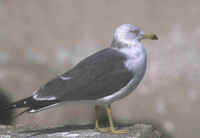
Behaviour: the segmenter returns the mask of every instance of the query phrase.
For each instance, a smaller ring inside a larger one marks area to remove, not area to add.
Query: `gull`
[[[138,27],[130,24],[123,24],[116,28],[114,33],[112,42],[110,47],[97,52],[89,56],[81,61],[71,69],[65,73],[51,80],[42,86],[38,89],[34,91],[32,96],[25,98],[7,106],[1,108],[0,110],[8,110],[18,108],[28,108],[20,114],[20,115],[26,112],[30,112],[32,113],[41,111],[59,105],[66,104],[72,102],[78,102],[80,103],[85,102],[94,105],[96,118],[95,127],[98,131],[103,132],[110,132],[115,134],[128,133],[128,130],[117,130],[114,126],[111,110],[111,104],[127,96],[132,93],[134,89],[138,86],[142,79],[146,71],[147,53],[144,47],[141,43],[141,40],[146,39],[157,40],[158,38],[155,34],[145,33]],[[101,128],[99,125],[99,108],[102,107],[106,109],[107,114],[109,122],[109,128]]]

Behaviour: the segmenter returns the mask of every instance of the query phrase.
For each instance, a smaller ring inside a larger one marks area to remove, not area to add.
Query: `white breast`
[[[127,55],[127,59],[124,63],[124,64],[128,69],[129,70],[133,72],[134,76],[126,86],[122,88],[118,91],[111,95],[105,97],[98,100],[97,104],[108,105],[109,105],[113,102],[122,98],[130,94],[138,85],[142,79],[145,73],[146,69],[146,51],[142,45],[141,44],[134,47],[135,46],[131,47],[121,48],[120,51],[126,55]]]
[[[133,71],[137,73],[140,68],[143,68],[144,64],[146,64],[146,51],[143,46],[140,43],[135,46],[129,47],[128,47],[120,49],[120,52],[125,53],[123,54],[127,55],[127,59],[124,64],[125,64],[125,66],[129,69],[127,70]]]

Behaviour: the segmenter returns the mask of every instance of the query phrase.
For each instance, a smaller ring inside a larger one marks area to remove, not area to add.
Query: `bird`
[[[2,107],[0,110],[11,110],[17,108],[26,108],[20,115],[26,112],[34,113],[50,108],[60,105],[65,104],[72,102],[85,102],[90,103],[94,106],[96,119],[95,120],[95,127],[97,131],[104,133],[108,132],[115,134],[119,134],[128,133],[128,130],[116,129],[113,122],[111,107],[112,103],[121,99],[127,96],[132,93],[139,84],[143,78],[147,67],[147,53],[144,47],[141,42],[142,39],[158,40],[157,35],[150,33],[145,33],[138,27],[131,24],[123,24],[115,29],[112,41],[110,47],[106,48],[95,53],[87,57],[66,72],[62,74],[51,80],[44,85],[34,91],[32,95],[23,99],[6,106]],[[104,108],[106,112],[108,118],[109,126],[104,128],[100,127],[99,122],[99,114],[100,108]]]

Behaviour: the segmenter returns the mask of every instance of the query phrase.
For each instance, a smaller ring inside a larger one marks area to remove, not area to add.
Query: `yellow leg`
[[[96,119],[95,126],[98,131],[103,132],[101,133],[107,132],[111,129],[107,128],[100,128],[99,123],[99,106],[95,106]]]
[[[111,133],[116,134],[123,134],[128,133],[128,130],[116,130],[114,127],[114,123],[113,122],[111,110],[110,106],[108,107],[106,107],[106,111],[108,116],[110,128]]]

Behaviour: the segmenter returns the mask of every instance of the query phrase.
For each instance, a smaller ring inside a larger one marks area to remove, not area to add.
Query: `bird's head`
[[[127,45],[131,44],[130,45],[134,43],[134,42],[138,42],[142,40],[143,39],[159,40],[158,39],[158,37],[154,34],[148,33],[144,33],[140,28],[130,24],[124,24],[122,25],[121,25],[115,30],[114,35],[113,41],[114,43],[119,42],[123,44],[129,44]]]

